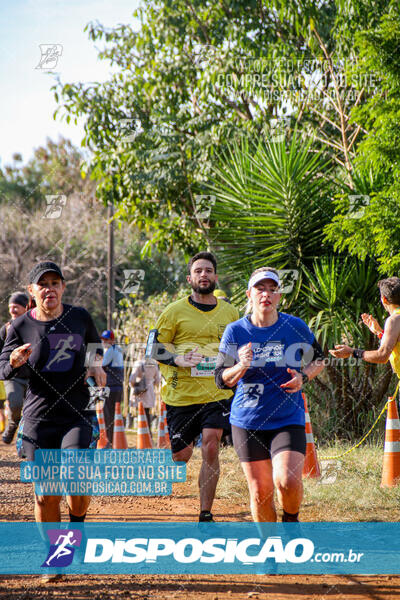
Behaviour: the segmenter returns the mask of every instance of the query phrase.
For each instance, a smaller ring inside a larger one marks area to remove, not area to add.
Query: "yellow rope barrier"
[[[361,445],[374,429],[381,418],[387,409],[388,404],[396,397],[399,390],[400,380],[399,380],[393,396],[388,399],[372,426],[369,430],[358,443],[343,453],[335,456],[321,457],[321,460],[335,460],[341,458],[346,455],[350,453]]]

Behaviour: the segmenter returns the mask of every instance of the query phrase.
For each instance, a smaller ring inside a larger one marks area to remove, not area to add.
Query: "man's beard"
[[[195,292],[202,295],[207,295],[211,293],[215,290],[216,284],[216,282],[210,282],[210,284],[206,287],[202,286],[201,288],[199,285],[194,285],[192,282],[191,286],[194,292]]]

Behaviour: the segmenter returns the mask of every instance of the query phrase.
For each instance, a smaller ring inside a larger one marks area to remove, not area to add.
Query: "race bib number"
[[[195,367],[191,367],[191,377],[213,377],[215,372],[217,357],[204,357],[201,362],[196,365]]]

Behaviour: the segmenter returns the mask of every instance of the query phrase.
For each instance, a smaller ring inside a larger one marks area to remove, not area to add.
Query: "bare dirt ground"
[[[198,598],[202,600],[236,600],[250,598],[258,599],[291,600],[361,600],[400,599],[400,576],[324,576],[276,575],[272,576],[240,575],[153,575],[87,576],[75,575],[67,576],[62,582],[42,585],[38,576],[13,576],[0,576],[0,599],[13,598],[23,600],[55,598],[74,600],[102,600],[118,598],[134,598],[162,600],[175,599],[183,600]],[[190,491],[187,484],[174,484],[174,496],[145,498],[137,497],[92,498],[87,521],[196,521],[198,514],[198,501]],[[19,483],[19,461],[13,446],[6,446],[0,443],[0,521],[33,521],[33,498],[31,485]],[[226,499],[216,498],[213,511],[217,521],[239,521],[250,520],[246,497],[243,502],[227,503]],[[313,516],[309,509],[302,514],[303,520],[312,521]],[[67,520],[64,504],[62,517]]]

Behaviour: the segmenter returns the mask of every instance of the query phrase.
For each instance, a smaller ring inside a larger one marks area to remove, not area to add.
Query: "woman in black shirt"
[[[105,387],[106,376],[101,366],[101,355],[97,366],[85,367],[87,344],[101,348],[99,336],[90,315],[85,309],[61,303],[65,287],[65,281],[60,268],[53,262],[41,262],[30,271],[28,291],[35,300],[37,306],[12,322],[0,357],[0,379],[8,379],[17,375],[20,368],[25,364],[29,370],[29,383],[23,411],[22,443],[25,456],[30,460],[34,460],[34,450],[39,449],[83,449],[89,447],[92,434],[91,423],[85,414],[90,398],[85,378],[89,374],[95,377],[97,387]],[[38,522],[60,522],[60,496],[35,496],[35,517]],[[66,496],[71,521],[83,521],[90,501],[90,496]]]

